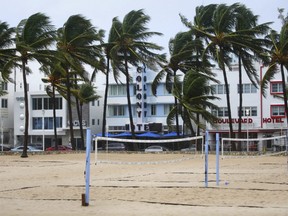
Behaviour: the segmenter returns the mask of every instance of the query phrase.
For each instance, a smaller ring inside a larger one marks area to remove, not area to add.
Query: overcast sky
[[[278,13],[277,8],[285,8],[285,15],[288,10],[287,0],[244,0],[240,1],[224,0],[221,1],[217,0],[147,0],[75,0],[8,0],[1,2],[1,6],[0,21],[6,21],[11,27],[15,27],[22,19],[27,18],[34,13],[41,12],[49,16],[56,28],[61,27],[70,15],[81,14],[92,21],[93,25],[104,30],[108,33],[111,26],[112,18],[118,16],[121,21],[130,10],[144,9],[146,13],[152,18],[148,26],[151,31],[157,31],[165,34],[161,37],[153,38],[154,42],[164,47],[166,52],[169,39],[179,32],[188,29],[180,22],[179,13],[184,14],[191,22],[195,14],[195,7],[201,5],[205,5],[213,3],[222,3],[231,4],[237,2],[243,3],[254,12],[255,15],[259,15],[259,23],[274,21],[272,28],[279,30],[282,22],[278,19]]]
[[[8,23],[12,27],[16,27],[21,20],[27,18],[33,14],[39,12],[44,13],[51,18],[52,23],[57,28],[61,27],[71,15],[80,14],[91,20],[94,26],[105,30],[107,36],[111,26],[112,19],[117,16],[121,21],[126,14],[132,10],[144,9],[145,13],[152,18],[148,26],[151,31],[161,32],[164,35],[155,37],[150,41],[158,44],[164,48],[164,52],[168,53],[168,45],[169,39],[175,36],[178,32],[188,30],[181,22],[179,17],[179,13],[187,17],[190,22],[195,15],[195,7],[215,3],[225,3],[229,5],[238,2],[244,4],[254,12],[254,14],[259,16],[259,23],[270,22],[275,22],[271,27],[278,31],[280,30],[281,22],[278,18],[278,8],[284,8],[286,16],[288,9],[287,0],[244,0],[240,1],[224,0],[148,0],[60,0],[1,0],[1,6],[0,21]],[[96,78],[100,83],[98,90],[104,88],[104,76],[101,72]],[[30,62],[29,67],[34,71],[38,70],[38,66]]]

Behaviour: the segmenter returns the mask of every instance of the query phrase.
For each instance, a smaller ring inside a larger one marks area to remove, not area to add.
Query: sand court
[[[103,163],[94,164],[93,154],[91,154],[90,193],[90,202],[88,207],[81,206],[81,194],[85,192],[85,153],[31,155],[24,159],[17,155],[0,155],[0,207],[1,215],[79,215],[158,215],[251,215],[288,215],[288,181],[287,156],[228,157],[220,161],[220,185],[216,185],[215,163],[216,159],[214,155],[209,155],[209,164],[208,187],[205,187],[204,178],[204,159],[201,155],[161,154],[149,154],[103,153],[99,154],[99,158]]]

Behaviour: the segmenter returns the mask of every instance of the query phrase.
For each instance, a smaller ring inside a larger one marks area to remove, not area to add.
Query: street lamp
[[[248,144],[249,140],[248,142],[249,136],[249,129],[248,128],[249,124],[248,123],[249,119],[248,118],[250,114],[250,110],[248,109],[245,110],[246,117],[247,131],[247,152],[249,152],[249,142]]]

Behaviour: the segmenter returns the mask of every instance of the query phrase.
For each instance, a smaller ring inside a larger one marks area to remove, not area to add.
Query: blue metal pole
[[[205,187],[208,187],[208,147],[209,149],[208,142],[208,137],[209,133],[210,132],[206,131],[205,138]]]
[[[216,133],[216,185],[219,186],[219,133]]]
[[[89,204],[89,200],[90,190],[89,192],[90,186],[90,158],[91,140],[91,129],[89,128],[87,128],[86,133],[86,162],[85,179],[86,186],[85,195],[85,203],[87,207]]]

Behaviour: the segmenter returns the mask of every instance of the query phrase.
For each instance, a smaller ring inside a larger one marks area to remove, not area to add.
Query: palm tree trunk
[[[182,119],[185,119],[185,123],[189,129],[191,133],[191,136],[195,136],[195,132],[192,125],[189,115],[188,111],[186,110],[188,109],[183,106],[184,112],[184,118]],[[183,130],[183,136],[184,134],[184,128]]]
[[[23,78],[24,91],[24,95],[25,113],[25,120],[24,137],[24,141],[23,145],[24,145],[23,151],[21,157],[24,158],[28,157],[27,151],[28,145],[28,139],[29,115],[28,95],[27,87],[26,70],[26,64],[23,60],[22,62],[22,66]]]
[[[176,108],[176,113],[175,111],[176,115],[175,113],[176,117],[175,115],[176,125],[176,130],[178,138],[180,136],[179,121],[179,115],[178,102],[176,97],[174,97],[174,105]],[[174,77],[176,77],[176,70],[172,71],[174,72]]]
[[[105,91],[104,100],[103,115],[102,130],[102,134],[103,138],[105,136],[106,126],[106,115],[107,105],[107,101],[109,85],[109,76],[110,64],[110,60],[108,56],[107,59],[107,64],[106,81]]]
[[[232,121],[231,111],[230,94],[228,82],[227,74],[224,63],[221,66],[223,72],[225,87],[226,93],[226,97],[228,113],[229,128],[230,138],[233,138],[234,137]],[[233,143],[232,146],[232,150],[236,151],[235,150],[235,143]],[[223,56],[222,54],[221,56]]]
[[[286,86],[286,81],[285,83],[286,78],[284,72],[284,65],[282,64],[280,65],[282,80],[282,84],[284,99],[285,110],[286,122],[287,127],[288,125],[288,105],[287,101]]]
[[[232,138],[234,137],[232,121],[231,111],[230,94],[228,81],[226,69],[225,68],[223,51],[221,47],[220,49],[220,57],[221,63],[220,61],[219,65],[223,72],[224,81],[226,93],[226,97],[228,113],[229,128],[230,138]],[[234,149],[235,151],[235,144],[232,145],[232,150]]]
[[[242,138],[242,114],[243,98],[243,94],[242,77],[242,61],[241,63],[240,52],[238,58],[239,74],[239,103],[238,120],[238,138]],[[241,146],[240,142],[237,146],[237,150],[240,151],[241,151]]]
[[[224,80],[226,92],[227,107],[228,111],[229,128],[230,137],[232,138],[234,137],[233,130],[232,122],[231,109],[230,97],[229,88],[228,82],[227,75],[225,68],[225,67],[224,65],[223,70]],[[232,146],[232,150],[235,150],[235,143],[233,143]]]
[[[128,63],[126,59],[127,59],[127,55],[125,52],[125,67],[126,83],[127,99],[128,105],[129,117],[131,133],[133,139],[135,139],[135,130],[133,120],[132,109],[131,105],[130,92],[130,82],[129,78]]]
[[[68,110],[69,124],[70,138],[71,146],[72,144],[72,149],[74,150],[76,149],[74,137],[73,122],[72,112],[71,95],[71,86],[69,74],[69,72],[67,69],[67,76],[66,80],[67,84],[67,98]]]
[[[80,135],[81,139],[80,149],[84,149],[84,135],[83,131],[82,118],[82,107],[81,103],[77,97],[74,97],[75,99],[77,112],[79,124]],[[75,79],[74,84],[76,85],[74,85],[76,89],[78,89],[77,80],[77,75],[75,75]],[[77,144],[77,148],[78,150],[78,146]]]
[[[79,107],[77,104],[77,109],[79,122],[80,132],[81,140],[81,144],[80,149],[83,150],[84,148],[85,139],[84,138],[84,134],[82,122],[83,120],[83,105],[80,101],[80,104],[78,98],[77,100],[79,104]]]
[[[54,132],[55,146],[55,150],[58,150],[58,142],[57,131],[56,116],[55,101],[55,86],[52,86],[52,96],[53,116],[54,122],[53,120],[54,128]]]

